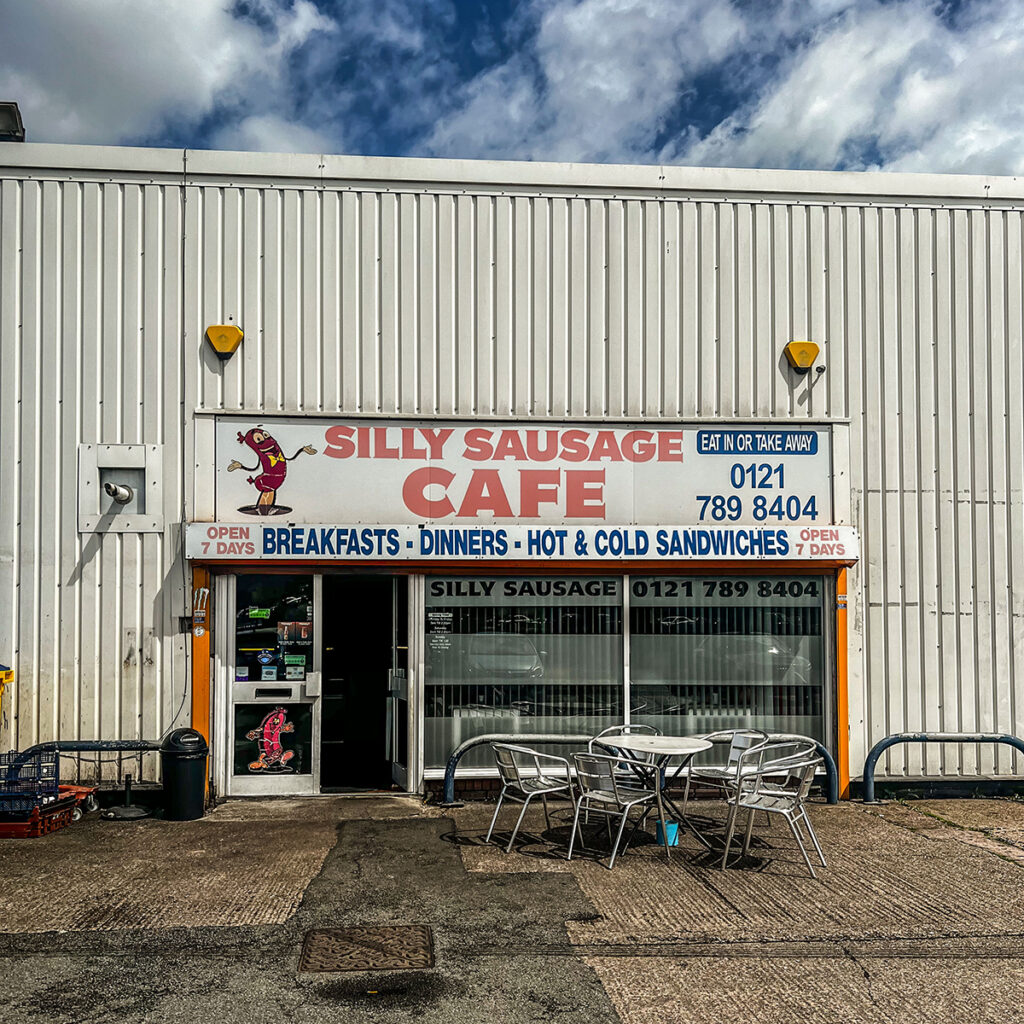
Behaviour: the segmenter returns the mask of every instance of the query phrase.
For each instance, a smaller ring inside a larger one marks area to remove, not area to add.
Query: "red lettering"
[[[520,513],[523,518],[539,518],[539,504],[558,504],[558,489],[562,471],[556,469],[550,470],[520,470]]]
[[[459,517],[476,517],[480,511],[487,511],[496,517],[512,517],[513,513],[497,470],[480,470],[473,471],[463,500],[459,509]]]
[[[492,431],[481,428],[474,428],[467,431],[464,437],[465,441],[465,450],[462,457],[472,461],[487,461],[491,459],[493,450],[490,442]]]
[[[495,445],[493,458],[502,460],[510,458],[520,461],[526,461],[527,458],[519,432],[515,430],[503,430],[498,441]]]
[[[374,439],[374,457],[380,459],[398,459],[400,455],[398,447],[390,448],[387,443],[387,428],[378,427],[373,429]]]
[[[358,445],[357,448],[357,458],[371,458],[370,445],[370,428],[366,427],[358,427],[357,432]]]
[[[425,439],[429,449],[429,458],[433,460],[440,460],[443,456],[443,449],[445,444],[448,439],[454,432],[452,428],[442,428],[434,430],[425,428],[421,428],[421,432]]]
[[[415,448],[416,436],[416,428],[402,428],[401,433],[402,441],[401,456],[402,460],[427,459],[427,448]]]
[[[546,439],[546,445],[542,450],[539,444],[540,431],[531,430],[526,432],[526,450],[528,458],[533,461],[550,461],[556,458],[558,453],[558,430],[548,430],[543,432]]]
[[[606,458],[612,461],[622,461],[622,456],[613,431],[603,430],[597,432],[597,437],[589,457],[589,461],[600,461]]]
[[[328,428],[325,433],[326,447],[323,453],[328,456],[339,459],[351,457],[355,452],[355,446],[351,438],[355,432],[354,428],[341,425],[336,425]]]
[[[589,436],[587,431],[576,429],[565,430],[562,436],[562,457],[565,461],[574,462],[586,461],[588,453],[588,444]]]
[[[655,456],[656,446],[653,440],[653,432],[644,430],[629,431],[623,436],[621,445],[622,453],[627,460],[633,462],[648,462]]]
[[[447,497],[433,499],[426,496],[426,489],[433,484],[440,485],[444,491],[455,478],[455,474],[442,468],[429,466],[416,469],[404,481],[402,494],[405,505],[415,516],[425,519],[438,518],[450,515],[454,512],[454,506]]]
[[[566,470],[566,518],[594,517],[604,519],[606,507],[603,501],[603,489],[605,481],[605,468],[592,470]]]
[[[662,462],[673,461],[683,462],[682,445],[682,431],[659,431],[658,436],[658,461]]]

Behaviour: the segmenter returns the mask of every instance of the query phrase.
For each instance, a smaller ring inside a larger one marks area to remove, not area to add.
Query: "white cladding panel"
[[[184,362],[181,349],[181,259],[182,205],[179,189],[131,183],[0,180],[0,660],[16,669],[15,685],[3,697],[0,750],[56,738],[151,738],[162,733],[182,701],[186,679],[184,638],[178,631],[178,617],[184,613],[180,540],[183,477],[181,455],[187,445],[182,413]],[[77,533],[79,444],[141,443],[166,446],[162,480],[166,529],[163,533]],[[138,774],[138,759],[112,757],[102,770],[107,779],[123,769]],[[93,758],[79,764],[80,778],[94,777]],[[146,777],[156,778],[156,758],[147,756]],[[74,770],[73,760],[63,761],[65,776]],[[179,723],[187,724],[187,704]]]
[[[186,662],[176,617],[184,612],[178,525],[192,514],[193,412],[573,419],[827,421],[849,453],[848,473],[836,476],[835,505],[861,533],[863,559],[850,578],[851,765],[856,777],[870,743],[893,731],[980,729],[1024,733],[1024,389],[1021,197],[1011,181],[664,169],[661,188],[652,169],[588,168],[460,164],[204,155],[25,146],[23,167],[0,167],[0,603],[0,662],[12,656],[18,675],[0,746],[56,737],[150,735],[166,727],[181,699]],[[79,536],[74,518],[78,443],[164,444],[164,534]],[[1015,754],[982,748],[896,748],[887,756],[890,774],[1012,772]],[[821,343],[826,373],[797,380],[779,363],[784,342],[804,338]],[[246,332],[239,354],[222,365],[201,341],[205,326],[231,320]],[[939,187],[957,197],[928,198]]]

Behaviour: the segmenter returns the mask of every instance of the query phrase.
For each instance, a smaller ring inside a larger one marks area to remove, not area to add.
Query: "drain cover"
[[[298,969],[303,972],[334,972],[426,968],[434,967],[432,931],[427,925],[409,925],[405,926],[357,926],[345,929],[319,929],[307,931]]]

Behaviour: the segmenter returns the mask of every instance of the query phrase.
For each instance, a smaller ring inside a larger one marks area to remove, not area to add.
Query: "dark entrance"
[[[396,624],[405,635],[406,622],[398,618],[396,583],[404,596],[405,579],[389,576],[323,576],[323,669],[321,732],[321,791],[342,791],[390,788],[392,782],[386,735],[390,671],[396,667]]]

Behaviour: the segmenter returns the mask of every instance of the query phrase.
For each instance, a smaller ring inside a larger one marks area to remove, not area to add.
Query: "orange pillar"
[[[847,569],[839,569],[837,577],[836,606],[836,659],[837,681],[837,726],[838,740],[837,759],[840,799],[849,799],[850,778],[849,755],[848,657],[847,606]]]
[[[210,630],[212,622],[212,601],[210,572],[205,568],[193,567],[192,576],[193,589],[192,596],[192,660],[191,725],[203,735],[207,742],[211,743],[211,691],[210,668]]]

